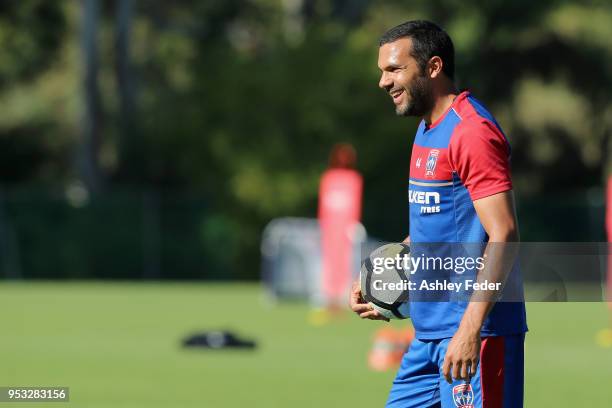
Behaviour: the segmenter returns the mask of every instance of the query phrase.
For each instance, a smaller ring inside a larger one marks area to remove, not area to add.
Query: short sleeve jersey
[[[473,201],[512,189],[510,170],[510,146],[499,125],[483,105],[466,91],[457,96],[447,111],[437,120],[428,127],[423,120],[418,127],[412,151],[409,184],[410,237],[413,243],[483,243],[489,240],[474,208]],[[434,339],[450,337],[455,333],[467,303],[443,302],[414,302],[411,306],[411,315],[418,337],[422,339]],[[524,303],[518,302],[496,303],[482,327],[482,335],[506,335],[526,332],[526,323]]]

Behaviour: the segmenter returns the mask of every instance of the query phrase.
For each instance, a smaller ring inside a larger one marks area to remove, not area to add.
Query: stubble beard
[[[399,116],[415,116],[419,117],[431,110],[432,104],[431,87],[427,77],[423,75],[420,75],[414,79],[409,88],[405,89],[410,99],[404,104],[396,107],[396,114]]]

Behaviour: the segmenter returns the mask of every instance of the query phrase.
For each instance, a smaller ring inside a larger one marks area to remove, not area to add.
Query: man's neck
[[[437,121],[449,108],[452,104],[458,93],[457,89],[453,86],[443,92],[436,95],[434,99],[434,103],[431,111],[427,112],[423,117],[423,118],[428,126]]]

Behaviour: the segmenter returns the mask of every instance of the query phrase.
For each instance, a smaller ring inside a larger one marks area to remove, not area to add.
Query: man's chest
[[[448,181],[452,180],[452,168],[448,157],[449,151],[448,147],[427,147],[414,143],[412,151],[410,169],[410,179],[433,181],[437,180],[444,181]]]

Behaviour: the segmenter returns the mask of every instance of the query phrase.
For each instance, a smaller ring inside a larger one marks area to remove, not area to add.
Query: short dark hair
[[[412,41],[412,50],[411,54],[416,60],[422,71],[426,68],[427,62],[434,56],[439,56],[443,62],[443,71],[449,78],[453,79],[454,75],[454,46],[450,37],[444,30],[434,23],[426,20],[411,20],[396,26],[384,33],[380,40],[379,46],[396,41],[401,38],[410,38]]]

